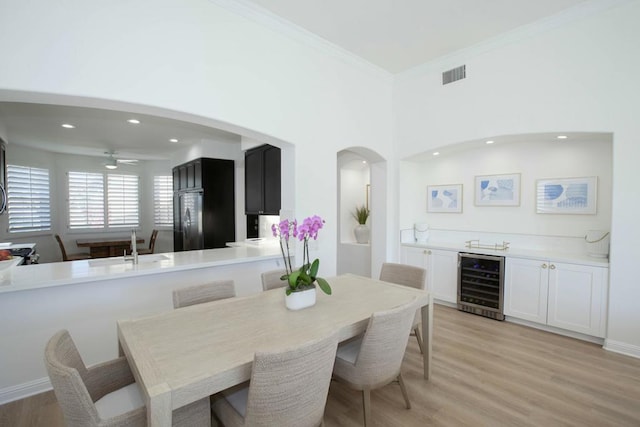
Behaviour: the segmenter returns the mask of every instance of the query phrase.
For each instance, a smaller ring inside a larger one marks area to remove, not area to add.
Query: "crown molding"
[[[441,72],[449,67],[458,65],[472,57],[478,56],[485,53],[535,36],[600,13],[613,8],[633,3],[638,0],[592,0],[580,4],[551,16],[517,28],[486,40],[435,59],[394,75],[394,81],[400,81],[435,72]]]
[[[212,3],[222,8],[259,24],[276,32],[284,35],[295,41],[306,45],[326,54],[334,57],[377,77],[385,79],[392,80],[393,74],[388,71],[369,62],[347,50],[338,46],[319,36],[255,4],[244,0],[208,0]]]

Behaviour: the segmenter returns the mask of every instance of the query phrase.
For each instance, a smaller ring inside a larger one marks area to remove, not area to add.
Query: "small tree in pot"
[[[356,207],[355,212],[352,213],[352,215],[356,220],[358,222],[358,226],[354,230],[355,237],[358,243],[369,243],[369,230],[366,225],[370,212],[368,208],[364,206],[360,207]]]

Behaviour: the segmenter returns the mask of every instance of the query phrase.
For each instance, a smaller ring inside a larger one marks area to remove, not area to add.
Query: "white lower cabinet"
[[[435,299],[452,303],[457,303],[457,275],[458,251],[440,250],[407,246],[403,246],[401,255],[402,263],[427,269],[427,288],[432,294]]]
[[[608,274],[608,268],[528,259],[508,258],[506,262],[504,298],[505,304],[504,310],[506,315],[597,337],[605,337],[605,324],[606,314]]]

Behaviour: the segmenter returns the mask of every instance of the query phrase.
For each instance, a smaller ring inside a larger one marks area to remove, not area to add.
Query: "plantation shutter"
[[[69,226],[71,229],[94,228],[104,228],[105,224],[104,205],[104,178],[103,174],[97,173],[73,172],[71,170],[68,174],[69,202]]]
[[[170,175],[164,175],[162,176],[154,176],[154,222],[155,226],[164,226],[169,227],[173,226],[173,177]]]
[[[43,231],[51,229],[51,216],[49,171],[44,169],[13,165],[7,165],[7,188],[9,232],[24,232]]]
[[[108,174],[107,179],[107,191],[108,197],[107,201],[108,211],[107,215],[109,227],[137,227],[139,224],[139,205],[138,182],[138,176],[132,175]]]

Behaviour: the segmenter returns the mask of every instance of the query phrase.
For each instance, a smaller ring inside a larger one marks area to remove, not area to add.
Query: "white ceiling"
[[[303,0],[239,0],[245,3],[272,13],[392,73],[398,73],[448,54],[558,13],[587,0]]]
[[[6,128],[9,143],[56,152],[96,156],[102,156],[106,152],[116,152],[115,158],[123,159],[154,160],[169,159],[172,153],[204,140],[240,142],[239,136],[221,130],[186,122],[147,115],[116,111],[90,108],[15,102],[0,102],[0,120]],[[75,129],[66,129],[62,127],[63,123],[75,125]],[[131,124],[126,121],[133,118],[139,120],[141,124]],[[179,139],[178,143],[169,142],[171,138]]]
[[[243,5],[251,9],[252,13],[275,19],[295,32],[301,28],[391,73],[397,73],[491,38],[520,26],[531,23],[582,3],[587,0],[304,0],[213,0],[225,5]],[[125,121],[133,116],[129,113],[95,109],[8,102],[0,102],[0,120],[6,128],[9,142],[53,151],[91,155],[103,155],[105,151],[115,151],[118,158],[149,159],[166,159],[182,147],[205,139],[239,141],[241,137],[223,131],[189,123],[150,116],[134,115],[143,123],[134,126]],[[77,128],[69,130],[61,127],[62,122],[74,124]],[[180,145],[169,142],[170,137],[180,139]]]

